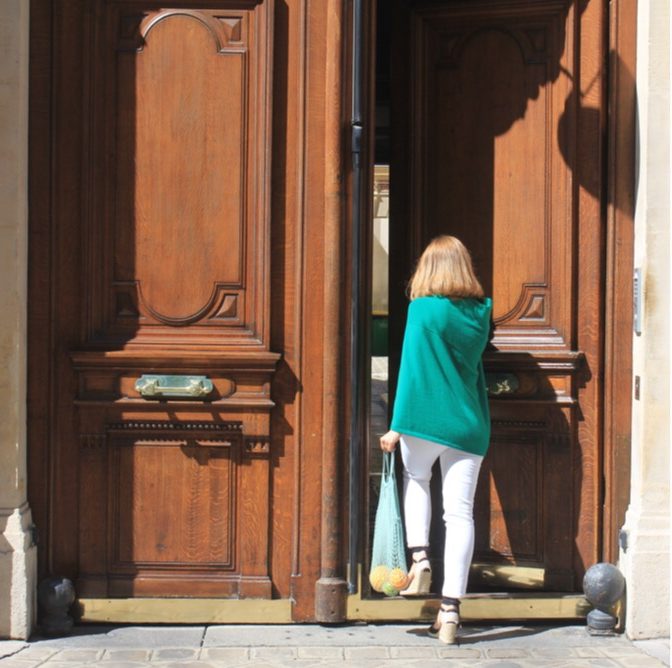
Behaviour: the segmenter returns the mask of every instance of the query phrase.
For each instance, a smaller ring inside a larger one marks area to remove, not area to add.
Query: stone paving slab
[[[264,645],[281,646],[377,645],[398,646],[423,646],[427,644],[426,625],[380,624],[358,624],[325,626],[297,625],[260,626],[232,625],[207,627],[203,642],[204,647],[229,646],[260,646]],[[602,637],[589,635],[584,626],[559,626],[553,627],[534,625],[482,626],[464,625],[460,631],[461,644],[473,644],[508,647],[513,642],[546,647],[591,646],[633,646],[624,636]]]
[[[658,668],[669,665],[669,639],[645,646],[631,642],[624,636],[590,636],[584,626],[546,626],[536,625],[484,626],[466,625],[460,629],[460,645],[446,646],[427,636],[423,625],[381,624],[360,624],[343,625],[254,625],[155,627],[148,626],[122,627],[89,626],[79,627],[67,638],[33,638],[30,642],[0,641],[0,668],[213,668],[264,667],[325,668],[348,666],[367,668],[421,668],[469,666],[507,668]],[[659,653],[652,657],[652,649]]]
[[[9,640],[7,641],[0,641],[0,659],[10,656],[28,646],[24,641],[15,641]]]
[[[352,655],[348,652],[345,657],[327,656],[320,660],[293,658],[269,658],[251,657],[244,661],[226,662],[194,660],[190,661],[156,662],[105,662],[92,664],[88,662],[65,662],[49,661],[41,664],[10,659],[4,660],[1,665],[5,668],[16,666],[20,668],[56,668],[82,666],[93,666],[111,668],[133,668],[177,666],[199,668],[223,666],[255,666],[266,665],[274,667],[283,666],[371,666],[400,667],[406,665],[420,665],[441,662],[445,665],[487,666],[491,665],[527,668],[536,666],[579,667],[597,666],[621,668],[633,665],[656,667],[664,665],[647,657],[641,657],[637,663],[623,662],[612,659],[587,659],[579,661],[573,659],[555,660],[540,660],[521,657],[514,659],[492,659],[456,657],[444,652],[440,657],[436,654],[419,658],[411,656],[401,659],[397,659]]]
[[[87,625],[76,627],[71,635],[63,638],[47,638],[39,637],[31,638],[30,646],[67,648],[159,648],[200,647],[206,630],[206,626],[125,626]]]
[[[670,664],[670,643],[669,638],[661,638],[663,639],[642,640],[633,642],[633,646],[637,649],[642,651],[645,653],[658,659],[662,662],[669,666]]]

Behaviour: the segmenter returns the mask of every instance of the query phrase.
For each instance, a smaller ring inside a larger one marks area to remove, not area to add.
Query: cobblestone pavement
[[[140,668],[146,666],[197,668],[251,666],[274,668],[280,666],[312,667],[355,666],[382,668],[407,666],[452,668],[459,666],[497,666],[501,668],[571,667],[652,667],[669,665],[669,640],[634,643],[621,635],[609,637],[591,636],[583,626],[465,626],[461,629],[459,646],[446,646],[424,634],[424,627],[390,624],[354,624],[334,626],[305,625],[277,626],[107,627],[91,626],[77,628],[71,637],[56,639],[35,638],[29,642],[0,641],[0,668],[72,668],[86,666],[102,668]]]

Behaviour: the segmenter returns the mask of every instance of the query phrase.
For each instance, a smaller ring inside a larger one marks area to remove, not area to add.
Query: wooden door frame
[[[343,269],[347,243],[342,231],[350,206],[343,207],[342,171],[348,173],[349,143],[342,135],[347,96],[350,36],[342,34],[343,0],[331,0],[328,10],[312,16],[309,28],[333,21],[339,30],[323,32],[328,54],[339,58],[328,80],[324,77],[326,56],[322,44],[313,43],[305,82],[320,95],[311,104],[313,114],[305,135],[313,148],[306,152],[306,163],[329,165],[329,173],[304,174],[303,192],[322,184],[317,202],[305,196],[305,220],[325,212],[327,199],[331,204],[328,215],[320,225],[310,225],[305,233],[305,251],[328,257],[327,266],[310,268],[310,276],[319,274],[325,285],[322,294],[304,294],[306,309],[318,314],[334,307],[339,316],[325,319],[323,349],[335,355],[329,360],[318,352],[311,356],[313,364],[323,364],[322,399],[309,401],[306,410],[311,428],[320,427],[309,440],[320,439],[324,456],[323,479],[316,485],[324,498],[336,501],[303,511],[314,519],[308,524],[320,530],[322,548],[299,559],[304,562],[303,577],[293,578],[300,605],[294,620],[306,621],[312,617],[307,597],[310,575],[321,575],[326,610],[331,596],[344,597],[343,555],[346,542],[343,516],[329,513],[348,496],[342,473],[346,465],[341,435],[347,430],[348,380],[336,359],[347,352],[348,310],[341,286],[346,285],[348,271]],[[604,456],[603,560],[615,561],[618,555],[617,536],[629,499],[632,362],[632,292],[634,193],[636,2],[613,0],[609,20],[609,112],[607,122],[607,180],[608,204],[606,208],[605,343]],[[48,363],[50,316],[50,233],[44,222],[50,218],[54,199],[69,196],[52,187],[51,72],[47,67],[30,67],[30,195],[31,244],[29,268],[29,365],[33,375]],[[46,412],[51,404],[49,385],[30,385],[28,399],[30,496],[38,528],[47,526],[53,492],[44,482],[49,479],[49,454]],[[51,4],[32,0],[31,6],[44,9],[31,12],[31,61],[48,64],[52,52]],[[39,551],[42,574],[49,570],[49,555],[43,546]],[[312,409],[320,404],[325,412],[320,426]],[[325,105],[327,82],[333,106]],[[321,494],[311,490],[308,495],[317,501]],[[324,135],[324,120],[329,126],[328,141]],[[332,622],[345,613],[341,606]],[[336,425],[333,434],[324,426]]]
[[[634,264],[634,231],[636,124],[636,85],[635,80],[637,21],[637,0],[614,0],[609,3],[608,70],[607,166],[606,249],[604,357],[605,355],[603,457],[604,486],[603,502],[602,560],[617,563],[619,553],[618,536],[630,498],[630,461],[631,455],[633,307],[632,279]]]

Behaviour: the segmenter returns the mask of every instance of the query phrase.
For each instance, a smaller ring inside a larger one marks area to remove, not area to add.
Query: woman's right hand
[[[400,439],[400,434],[394,430],[390,430],[380,438],[380,446],[383,451],[390,452],[394,452],[396,448],[397,444]]]

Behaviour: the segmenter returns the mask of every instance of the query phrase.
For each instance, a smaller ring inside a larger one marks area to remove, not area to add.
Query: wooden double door
[[[69,575],[82,599],[149,597],[290,600],[293,620],[343,618],[344,584],[348,501],[346,435],[348,323],[346,210],[349,145],[344,139],[350,81],[341,56],[349,51],[346,3],[258,0],[33,0],[31,4],[31,225],[29,331],[30,498],[40,533],[40,573]],[[544,589],[575,591],[585,567],[599,558],[602,257],[603,4],[601,0],[479,1],[381,4],[394,25],[391,259],[397,277],[407,275],[426,240],[445,231],[464,238],[495,305],[495,336],[486,363],[492,378],[493,445],[479,490],[477,561],[538,569]],[[404,311],[397,291],[395,313]]]

